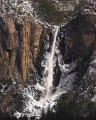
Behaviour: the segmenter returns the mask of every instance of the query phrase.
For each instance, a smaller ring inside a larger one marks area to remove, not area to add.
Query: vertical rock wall
[[[38,24],[37,24],[29,17],[20,17],[17,19],[13,17],[8,17],[4,16],[6,17],[0,18],[0,68],[0,76],[4,78],[5,79],[15,79],[15,80],[20,82],[21,80],[26,81],[27,79],[27,73],[29,73],[35,70],[34,65],[35,67],[37,56],[38,58],[38,51],[40,46],[40,42],[43,29],[43,27]]]

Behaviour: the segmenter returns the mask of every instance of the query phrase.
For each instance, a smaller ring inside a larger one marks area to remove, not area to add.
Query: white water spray
[[[53,84],[52,86],[53,78],[53,63],[54,59],[55,45],[56,41],[59,29],[59,27],[58,26],[54,26],[55,30],[53,43],[52,46],[51,51],[48,56],[47,67],[47,75],[45,79],[44,78],[44,82],[46,90],[46,94],[44,99],[47,100],[51,95]]]

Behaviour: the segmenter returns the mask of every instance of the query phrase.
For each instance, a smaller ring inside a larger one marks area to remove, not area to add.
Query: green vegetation
[[[75,95],[72,93],[66,93],[62,95],[58,101],[57,105],[55,107],[56,112],[52,112],[50,109],[50,106],[49,106],[47,114],[44,113],[44,111],[42,111],[42,115],[40,119],[41,120],[96,120],[96,103],[90,101],[90,100],[85,99],[81,100],[83,99],[77,99]],[[18,120],[14,117],[12,117],[7,114],[9,113],[4,113],[0,112],[0,120]],[[21,117],[23,118],[19,118],[19,120],[28,120],[28,118],[26,117]],[[35,120],[35,118],[33,117],[31,118],[29,119],[31,120]]]
[[[32,1],[36,4],[34,6],[37,11],[38,15],[39,13],[39,19],[41,17],[42,18],[46,21],[51,24],[60,24],[66,22],[69,17],[72,16],[73,12],[71,11],[66,11],[66,12],[63,10],[61,10],[59,11],[56,6],[54,1],[50,0],[34,0]],[[65,4],[64,6],[66,6]]]
[[[39,16],[41,11],[41,16],[43,16],[44,20],[50,23],[54,23],[58,24],[64,21],[64,12],[60,11],[57,10],[54,4],[55,3],[49,0],[34,0],[35,4],[37,1],[38,5],[38,9],[37,7],[38,10]]]
[[[58,2],[57,4],[52,0],[33,0],[34,5],[33,5],[36,12],[37,10],[38,17],[47,22],[51,24],[60,24],[64,23],[69,20],[70,20],[71,17],[77,14],[86,3],[88,1],[82,0],[80,0],[80,4],[77,5],[75,0],[59,0],[62,4],[61,6]],[[69,9],[63,9],[63,7],[66,8],[64,7],[68,7],[68,3],[73,6],[74,10],[72,8],[72,11],[69,7]],[[62,10],[61,8],[62,6]]]
[[[83,100],[78,100],[73,93],[65,93],[67,94],[63,94],[58,101],[56,108],[56,112],[55,113],[51,111],[50,110],[49,108],[48,112],[46,116],[43,112],[43,114],[41,120],[96,120],[96,103],[90,101],[85,99]]]

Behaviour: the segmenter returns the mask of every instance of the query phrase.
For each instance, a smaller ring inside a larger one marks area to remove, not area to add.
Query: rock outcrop
[[[22,81],[26,81],[28,77],[27,76],[33,72],[34,72],[35,68],[34,67],[36,63],[36,60],[38,56],[38,51],[40,46],[40,42],[43,29],[44,28],[32,20],[31,19],[30,17],[22,17],[22,16],[17,19],[13,17],[6,16],[0,18],[0,76],[4,78],[5,79],[13,79],[18,82]]]
[[[61,52],[64,59],[64,63],[69,65],[71,67],[69,70],[68,74],[64,76],[63,74],[63,76],[61,86],[63,90],[71,90],[75,92],[77,96],[81,97],[79,96],[90,98],[96,93],[95,90],[96,84],[95,74],[95,70],[94,68],[90,63],[95,66],[95,60],[96,44],[96,9],[93,4],[89,4],[87,7],[88,11],[88,13],[82,10],[79,12],[78,13],[76,17],[70,21],[67,25],[62,27],[60,30],[60,34],[59,36],[61,40],[60,47]],[[95,9],[95,10],[91,12],[90,6],[91,8],[94,7]],[[85,9],[84,7],[83,9]],[[71,66],[72,64],[72,68]]]
[[[96,35],[95,30],[96,30],[95,26],[95,22],[94,24],[93,22],[89,20],[89,16],[84,15],[82,14],[78,14],[76,18],[74,19],[68,24],[63,28],[63,32],[65,28],[67,32],[67,36],[62,39],[63,42],[61,43],[63,43],[62,48],[64,59],[66,59],[67,63],[69,60],[69,62],[73,60],[73,62],[75,58],[75,60],[79,57],[86,57],[90,56],[90,54],[92,51],[96,39]],[[91,15],[90,18],[92,21]]]

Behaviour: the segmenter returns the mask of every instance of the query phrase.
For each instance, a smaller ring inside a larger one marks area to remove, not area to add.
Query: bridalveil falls
[[[53,86],[52,81],[53,83],[53,69],[54,65],[53,67],[54,58],[54,54],[56,41],[58,35],[59,27],[57,26],[54,27],[55,30],[54,33],[55,31],[54,36],[53,43],[51,49],[51,50],[48,56],[48,61],[46,61],[46,65],[47,71],[46,69],[47,74],[45,78],[44,77],[44,82],[46,90],[45,100],[46,98],[47,100],[50,96],[52,91]]]
[[[56,103],[54,102],[53,102],[56,97],[55,92],[52,96],[52,89],[54,88],[53,83],[53,79],[54,81],[53,76],[54,72],[53,70],[55,66],[54,65],[54,58],[56,43],[58,39],[58,36],[59,26],[53,26],[53,30],[52,31],[53,37],[52,37],[53,39],[52,46],[48,46],[51,48],[49,52],[47,54],[47,50],[46,53],[44,56],[45,56],[45,62],[43,63],[44,69],[42,81],[43,84],[41,86],[39,82],[36,83],[36,85],[34,85],[35,91],[33,90],[32,92],[33,87],[32,89],[33,85],[29,85],[28,88],[27,87],[24,91],[23,97],[24,96],[25,99],[26,98],[25,96],[29,97],[28,98],[27,102],[26,99],[25,100],[25,107],[24,107],[22,112],[21,113],[17,112],[14,114],[18,117],[22,116],[23,115],[32,116],[36,116],[36,117],[40,116],[41,112],[42,114],[42,109],[45,109],[45,112],[48,108],[48,106],[52,104],[52,106]],[[44,94],[40,96],[39,100],[36,100],[36,97],[37,96],[33,95],[37,93],[38,95],[38,91],[35,90],[39,90]]]

